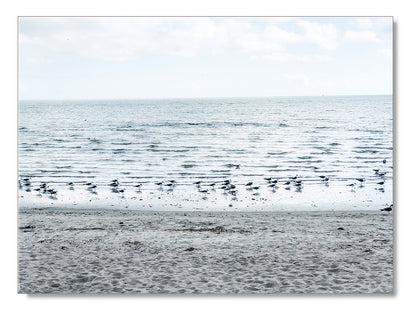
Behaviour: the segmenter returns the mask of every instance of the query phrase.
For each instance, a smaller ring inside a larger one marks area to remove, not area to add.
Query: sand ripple
[[[313,212],[245,213],[233,212],[199,213],[161,212],[54,210],[27,210],[20,211],[19,264],[19,293],[385,293],[392,292],[393,287],[392,214],[385,212]]]

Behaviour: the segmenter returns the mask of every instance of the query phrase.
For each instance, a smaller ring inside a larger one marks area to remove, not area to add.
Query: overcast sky
[[[372,18],[361,17],[351,18],[141,18],[39,18],[19,18],[19,94],[21,99],[71,99],[207,97],[278,96],[382,94],[392,94],[392,18],[386,17]]]

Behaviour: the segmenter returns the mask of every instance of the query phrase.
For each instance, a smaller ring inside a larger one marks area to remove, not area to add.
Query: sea
[[[19,206],[24,207],[42,208],[47,207],[95,208],[170,211],[265,211],[326,210],[330,211],[377,210],[388,207],[393,203],[393,99],[391,95],[339,96],[163,99],[133,100],[59,100],[47,101],[21,100],[18,109],[18,183]]]

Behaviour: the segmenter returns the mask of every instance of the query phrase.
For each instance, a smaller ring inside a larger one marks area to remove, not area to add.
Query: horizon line
[[[315,95],[294,95],[256,96],[216,96],[186,97],[129,97],[125,98],[115,97],[102,98],[98,97],[84,98],[53,98],[49,99],[43,98],[17,98],[17,102],[24,101],[77,101],[100,100],[155,100],[178,99],[207,99],[246,98],[282,98],[311,97],[332,97],[355,96],[393,96],[394,93],[385,93],[383,94],[339,94],[329,95],[325,94]]]

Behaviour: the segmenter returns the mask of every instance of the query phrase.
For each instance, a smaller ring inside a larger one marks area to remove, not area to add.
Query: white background
[[[415,99],[416,87],[414,78],[415,70],[415,13],[411,1],[367,1],[359,0],[339,1],[329,0],[251,1],[224,0],[196,1],[162,1],[158,0],[146,1],[91,1],[83,0],[61,1],[22,1],[3,1],[0,8],[1,56],[0,60],[1,160],[0,196],[2,201],[0,208],[1,275],[0,282],[2,316],[124,316],[128,315],[147,316],[151,315],[170,316],[265,316],[270,315],[295,316],[415,316],[415,275],[416,265],[415,228],[416,224],[412,196],[415,191],[413,183],[415,173],[412,169],[415,160],[414,153]],[[336,16],[368,16],[381,15],[394,16],[395,24],[395,224],[395,262],[395,294],[372,296],[367,295],[355,296],[280,295],[270,296],[135,296],[37,296],[17,295],[17,191],[16,187],[17,162],[17,17],[23,15],[94,15],[213,15]]]

